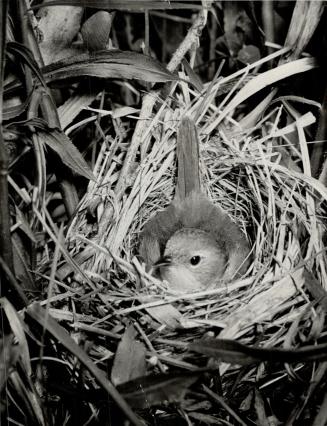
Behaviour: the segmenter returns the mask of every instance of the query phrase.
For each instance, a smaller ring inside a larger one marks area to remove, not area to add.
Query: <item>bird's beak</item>
[[[153,268],[154,270],[163,266],[167,266],[171,265],[172,261],[171,257],[166,255],[167,256],[163,256],[158,259],[157,262],[154,263]]]

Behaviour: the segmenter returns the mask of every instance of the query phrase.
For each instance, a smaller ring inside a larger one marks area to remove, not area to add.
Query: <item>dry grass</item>
[[[327,422],[326,375],[326,211],[327,190],[322,182],[312,177],[308,146],[314,139],[312,132],[320,106],[316,101],[298,96],[278,96],[279,83],[316,68],[317,64],[309,55],[299,58],[321,17],[322,9],[320,2],[298,2],[295,7],[287,38],[289,47],[270,45],[270,54],[224,78],[219,67],[213,79],[204,85],[180,62],[188,51],[192,66],[200,32],[207,24],[207,14],[212,2],[203,3],[187,33],[167,66],[169,72],[179,71],[180,80],[147,90],[145,95],[130,82],[119,82],[120,86],[142,103],[140,109],[115,104],[106,92],[79,95],[77,90],[58,110],[62,127],[67,135],[80,135],[90,126],[95,137],[87,149],[95,180],[90,182],[75,214],[69,222],[59,225],[48,207],[57,194],[49,194],[43,148],[37,152],[38,183],[20,187],[10,175],[9,184],[19,204],[32,209],[30,225],[19,215],[15,226],[22,227],[38,249],[36,289],[44,289],[36,304],[32,303],[18,314],[5,298],[0,303],[17,345],[4,337],[0,342],[0,351],[4,360],[0,367],[13,367],[7,381],[0,379],[0,389],[4,390],[0,408],[10,408],[24,424],[125,424],[127,417],[132,424],[221,425],[321,425]],[[202,188],[214,203],[220,205],[241,228],[252,247],[252,263],[245,276],[224,286],[190,294],[174,292],[167,285],[147,273],[138,255],[139,233],[148,219],[172,201],[176,178],[175,145],[179,120],[187,114],[197,124],[200,146]],[[84,164],[71,147],[71,158],[66,161],[61,150],[61,160],[79,174]],[[34,150],[41,147],[37,143],[37,132],[33,134]],[[107,126],[104,116],[110,116],[110,136]],[[312,19],[303,22],[306,8]],[[19,424],[7,414],[6,421]],[[134,75],[127,66],[127,79]],[[112,110],[105,110],[103,105],[112,105]],[[84,170],[83,177],[93,176]],[[152,74],[143,68],[143,75]]]
[[[206,364],[204,358],[186,351],[188,343],[206,335],[239,340],[252,346],[292,348],[315,341],[323,336],[322,309],[311,303],[303,271],[305,267],[324,286],[326,279],[324,241],[327,190],[311,176],[305,130],[315,120],[311,114],[299,116],[283,126],[281,118],[288,114],[284,101],[277,102],[273,111],[266,115],[263,109],[255,126],[243,129],[227,114],[224,126],[207,131],[221,114],[209,93],[216,92],[215,83],[207,86],[200,95],[181,82],[174,85],[167,102],[159,103],[159,108],[146,123],[146,131],[141,140],[141,157],[128,177],[134,185],[120,199],[115,196],[115,187],[122,162],[121,150],[113,151],[116,142],[119,146],[119,133],[115,142],[104,141],[94,169],[97,182],[90,182],[77,214],[65,234],[72,258],[82,252],[87,259],[80,267],[93,284],[93,289],[89,290],[82,277],[74,274],[68,292],[48,300],[51,314],[74,329],[80,339],[92,342],[91,358],[102,366],[114,356],[107,341],[120,339],[123,324],[134,324],[137,336],[131,341],[140,341],[147,354],[147,374],[187,370],[192,372]],[[146,220],[170,202],[174,193],[176,131],[180,118],[187,114],[197,120],[201,146],[201,171],[203,187],[213,202],[222,206],[241,227],[251,242],[253,262],[246,276],[238,282],[227,283],[224,287],[191,294],[173,293],[167,286],[148,275],[137,258],[139,232]],[[219,407],[222,403],[211,395],[209,390],[198,382],[196,390],[189,392],[174,415],[170,409],[155,413],[156,418],[175,417],[220,424],[218,419],[240,423],[234,409],[250,422],[260,414],[274,419],[300,416],[301,409],[296,403],[298,392],[310,375],[313,379],[317,373],[314,365],[302,363],[292,366],[262,364],[258,367],[245,368],[222,363],[219,368],[224,398],[223,411]],[[133,128],[138,117],[127,116],[123,125]],[[125,358],[126,365],[113,367],[113,374],[121,374],[121,370],[130,368]],[[87,222],[91,211],[96,216],[95,225]],[[232,103],[230,93],[221,105]],[[298,390],[289,384],[302,383]],[[310,407],[311,417],[317,410]],[[75,301],[70,298],[72,294],[78,295]],[[204,375],[202,383],[210,383]],[[294,134],[299,142],[294,145]],[[289,395],[290,401],[282,402]],[[310,405],[306,400],[302,406]]]

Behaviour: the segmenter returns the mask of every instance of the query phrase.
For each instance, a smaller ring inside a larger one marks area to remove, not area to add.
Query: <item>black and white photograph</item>
[[[0,426],[327,426],[327,1],[316,0],[0,0]]]

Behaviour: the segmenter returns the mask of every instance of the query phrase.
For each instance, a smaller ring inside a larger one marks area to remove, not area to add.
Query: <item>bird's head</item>
[[[164,255],[157,264],[162,278],[168,281],[173,289],[185,292],[201,290],[208,287],[223,276],[227,263],[227,258],[226,253],[216,240],[207,232],[199,229],[189,228],[183,228],[173,234],[166,244]]]

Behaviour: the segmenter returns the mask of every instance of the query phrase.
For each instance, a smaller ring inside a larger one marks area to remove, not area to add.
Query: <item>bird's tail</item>
[[[194,122],[188,117],[183,117],[179,126],[177,134],[177,155],[178,167],[176,192],[175,197],[182,200],[192,193],[200,193],[199,159],[199,144],[197,131]]]

